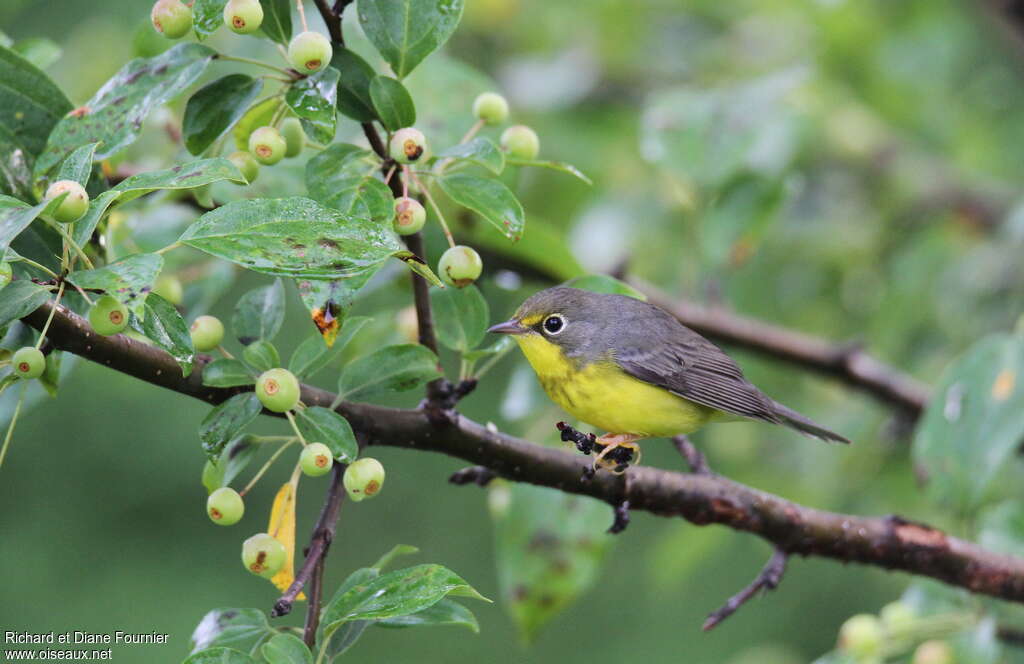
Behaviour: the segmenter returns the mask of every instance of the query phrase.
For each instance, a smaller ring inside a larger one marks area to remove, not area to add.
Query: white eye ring
[[[566,328],[567,324],[565,317],[560,314],[552,314],[545,318],[542,326],[546,334],[554,336],[561,333]],[[550,324],[553,327],[549,327]]]

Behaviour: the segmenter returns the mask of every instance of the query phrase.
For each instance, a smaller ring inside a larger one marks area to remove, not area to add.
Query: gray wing
[[[643,346],[636,344],[617,347],[615,354],[616,362],[629,374],[636,378],[664,388],[693,402],[735,415],[778,424],[784,423],[776,412],[774,402],[743,377],[741,369],[722,350],[695,332],[670,319],[671,323],[659,321],[660,325],[651,327],[666,332],[649,339]]]

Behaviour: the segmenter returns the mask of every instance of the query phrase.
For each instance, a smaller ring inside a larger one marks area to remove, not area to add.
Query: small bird
[[[513,335],[550,398],[578,419],[608,432],[596,439],[604,448],[594,461],[594,467],[617,467],[604,458],[615,448],[627,447],[639,461],[639,448],[634,441],[650,437],[667,437],[691,433],[711,422],[753,420],[783,425],[826,441],[851,442],[768,397],[743,377],[741,369],[725,352],[657,306],[632,297],[586,291],[569,287],[554,287],[534,294],[521,305],[512,319],[490,327],[489,332]]]

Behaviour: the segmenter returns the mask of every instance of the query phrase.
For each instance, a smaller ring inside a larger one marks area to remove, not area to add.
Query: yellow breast
[[[593,426],[610,433],[628,433],[643,436],[669,436],[691,433],[706,424],[714,413],[713,409],[696,404],[655,386],[628,375],[609,360],[595,362],[580,368],[563,355],[559,347],[534,333],[514,336],[549,397],[573,416]]]

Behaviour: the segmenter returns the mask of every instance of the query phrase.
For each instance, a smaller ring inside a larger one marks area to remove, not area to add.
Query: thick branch
[[[708,308],[688,301],[673,299],[641,280],[633,278],[630,283],[648,296],[649,301],[670,312],[683,324],[710,338],[790,362],[807,369],[838,378],[852,387],[862,390],[885,403],[897,405],[914,419],[923,411],[929,396],[927,387],[912,377],[879,361],[855,345],[843,345],[743,316],[721,309]]]
[[[453,416],[448,424],[439,425],[420,411],[345,402],[337,410],[349,420],[362,445],[384,445],[441,452],[490,469],[501,477],[593,497],[614,504],[628,500],[632,510],[644,510],[660,516],[679,516],[699,525],[716,523],[759,536],[786,554],[825,557],[931,577],[981,594],[1024,603],[1024,559],[994,553],[926,525],[909,522],[897,517],[861,517],[812,509],[712,474],[685,474],[648,467],[632,467],[625,487],[619,477],[600,472],[587,482],[580,479],[590,459],[540,445],[494,431],[462,416]],[[183,378],[175,361],[163,351],[120,335],[99,338],[80,317],[61,307],[54,317],[48,336],[54,346],[146,381],[210,403],[218,403],[240,390],[203,387],[200,373],[209,358],[200,357],[191,376]],[[302,398],[307,405],[329,406],[335,395],[317,388],[303,385]],[[37,329],[41,328],[52,305],[48,302],[23,320]]]

